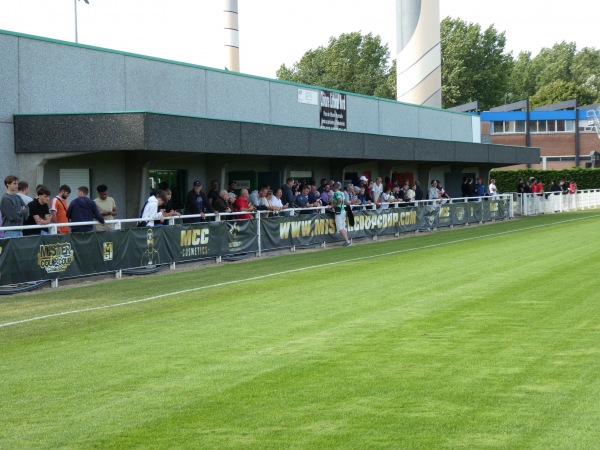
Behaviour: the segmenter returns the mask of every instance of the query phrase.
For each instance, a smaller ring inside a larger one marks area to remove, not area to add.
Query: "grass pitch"
[[[598,448],[600,415],[599,211],[590,211],[523,219],[373,243],[209,267],[200,270],[48,290],[0,299],[0,448],[562,448]]]

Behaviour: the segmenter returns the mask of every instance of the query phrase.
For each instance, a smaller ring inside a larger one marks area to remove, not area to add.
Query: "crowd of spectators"
[[[75,232],[94,231],[94,225],[99,232],[113,228],[110,224],[106,224],[105,220],[113,220],[117,213],[116,202],[107,194],[108,188],[104,184],[97,186],[98,196],[94,201],[89,198],[89,190],[87,186],[79,186],[78,191],[78,197],[67,206],[67,200],[71,193],[71,188],[67,185],[60,186],[58,194],[53,198],[50,189],[43,185],[36,186],[34,199],[30,195],[30,185],[12,174],[3,179],[6,190],[0,201],[0,226],[9,227],[38,226],[34,228],[28,228],[12,230],[0,231],[0,237],[15,237],[48,234],[50,229],[43,225],[58,224],[72,222],[96,222],[96,224],[57,227],[57,233],[64,234]]]
[[[289,214],[291,209],[296,209],[298,214],[311,214],[333,206],[334,191],[338,190],[343,196],[345,204],[355,209],[386,209],[392,206],[411,206],[422,200],[442,201],[450,198],[439,180],[433,180],[425,193],[417,181],[384,179],[380,177],[370,180],[364,175],[353,183],[348,183],[322,178],[318,184],[305,179],[287,178],[282,187],[262,185],[250,193],[246,188],[238,189],[235,181],[230,182],[227,189],[221,189],[219,180],[211,180],[210,190],[205,194],[201,180],[194,181],[191,190],[187,193],[183,211],[174,210],[171,198],[172,194],[167,184],[162,183],[157,191],[153,191],[141,210],[139,226],[158,226],[166,223],[167,219],[184,215],[184,223],[207,221],[207,215],[227,214],[229,220],[249,220],[254,212],[260,211],[263,216]],[[107,195],[108,187],[102,184],[97,187],[98,197],[93,201],[88,197],[89,191],[84,185],[77,189],[78,196],[67,207],[67,200],[71,193],[70,186],[61,185],[55,198],[46,186],[40,185],[35,188],[35,198],[29,196],[30,191],[29,184],[12,175],[5,178],[6,193],[2,197],[0,204],[0,226],[44,225],[74,222],[97,221],[95,229],[99,231],[111,230],[114,226],[104,222],[114,219],[117,214],[116,201]],[[461,188],[461,197],[497,196],[498,192],[494,178],[486,187],[480,176],[475,180],[464,176]],[[516,192],[541,196],[545,193],[543,183],[532,176],[529,180],[519,178]],[[577,193],[577,184],[573,181],[563,180],[559,182],[553,180],[548,192],[567,194]],[[0,236],[14,237],[27,235],[48,233],[48,227],[0,232]],[[94,225],[81,225],[70,227],[58,227],[58,233],[93,231]]]

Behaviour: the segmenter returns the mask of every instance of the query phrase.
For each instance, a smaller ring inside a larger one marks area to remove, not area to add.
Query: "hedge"
[[[596,189],[600,188],[600,169],[572,168],[571,169],[555,170],[526,169],[516,170],[492,170],[490,173],[490,179],[495,178],[498,192],[515,192],[518,178],[521,177],[526,181],[531,177],[541,180],[544,186],[545,190],[549,189],[553,180],[562,181],[560,180],[575,181],[579,190],[586,189]]]

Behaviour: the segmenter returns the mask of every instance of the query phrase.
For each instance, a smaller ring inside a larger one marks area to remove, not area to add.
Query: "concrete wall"
[[[0,159],[4,167],[17,169],[9,129],[13,114],[76,113],[127,111],[148,111],[222,119],[315,128],[319,126],[319,105],[298,103],[297,89],[306,87],[279,81],[237,74],[186,64],[172,62],[6,32],[0,32]],[[375,134],[473,142],[473,128],[471,115],[415,106],[357,95],[348,94],[347,103],[348,130]]]

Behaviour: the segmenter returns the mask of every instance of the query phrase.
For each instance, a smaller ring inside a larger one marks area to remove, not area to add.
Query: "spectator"
[[[375,183],[372,187],[372,201],[375,206],[375,208],[379,207],[381,203],[381,196],[383,192],[383,188],[382,179],[381,177],[377,177]]]
[[[248,189],[242,188],[239,195],[236,200],[234,204],[236,211],[248,213],[246,214],[241,214],[234,217],[239,220],[249,220],[253,217],[249,213],[255,211],[255,207],[248,202],[249,196]]]
[[[516,188],[516,192],[521,194],[525,193],[525,185],[524,181],[522,177],[519,177],[518,180]]]
[[[165,218],[177,214],[173,211],[168,213],[163,209],[161,209],[168,201],[165,191],[159,190],[154,195],[150,196],[143,208],[141,216],[146,227],[152,227],[164,224]],[[155,224],[156,220],[160,221],[159,225]]]
[[[193,184],[193,188],[188,192],[184,209],[184,215],[199,215],[199,218],[187,218],[183,221],[186,223],[197,223],[205,220],[205,213],[213,211],[208,204],[206,196],[202,190],[202,181],[196,180]]]
[[[307,185],[302,185],[299,192],[294,201],[293,206],[295,208],[310,208],[315,206],[319,206],[318,204],[309,202],[308,195],[311,188]],[[315,211],[301,211],[300,214],[310,214]]]
[[[481,197],[485,196],[485,194],[486,190],[481,177],[478,177],[476,183],[473,188],[473,196],[477,197]]]
[[[287,204],[283,204],[281,198],[282,200],[282,193],[283,195],[281,188],[278,188],[274,193],[272,198],[271,201],[271,205],[274,207],[279,208],[278,210],[280,211],[285,209],[289,206]]]
[[[315,204],[318,205],[320,204],[320,194],[317,189],[316,185],[312,184],[311,186],[310,184],[310,190],[308,196],[309,203]]]
[[[261,211],[268,211],[267,193],[269,189],[267,185],[262,185],[259,189],[257,195],[257,199],[256,203],[252,202],[250,203],[255,206],[256,210]]]
[[[354,185],[350,184],[347,189],[347,191],[349,199],[349,204],[352,205],[361,205],[361,200],[358,199],[357,189]]]
[[[249,195],[249,199],[248,200],[252,205],[257,206],[259,201],[258,190],[259,189],[254,189],[256,190],[251,191]]]
[[[323,190],[321,194],[321,203],[324,205],[330,205],[333,197],[333,191],[331,190],[331,186],[327,181],[325,185],[324,184]]]
[[[551,180],[551,184],[550,191],[553,192],[557,193],[561,192],[562,194],[562,190],[563,190],[559,183],[555,180]]]
[[[391,194],[391,186],[387,184],[383,187],[383,191],[380,197],[380,202],[379,206],[381,210],[389,209],[389,205]]]
[[[409,206],[414,206],[414,203],[416,195],[416,182],[413,182],[412,187],[408,187],[408,189],[406,192],[405,201],[409,203],[408,207]],[[406,188],[409,185],[405,185]]]
[[[359,179],[359,191],[360,193],[360,188],[364,188],[365,204],[371,201],[371,199],[369,189],[369,181],[366,176],[362,175]]]
[[[282,200],[281,200],[283,204],[288,204],[291,208],[294,204],[295,200],[295,196],[292,190],[294,183],[294,178],[290,177],[286,179],[286,183],[281,187],[282,191]]]
[[[28,182],[24,181],[19,181],[18,184],[18,190],[17,194],[20,196],[26,206],[27,205],[34,199],[28,195],[29,191],[29,186]]]
[[[415,197],[415,201],[419,201],[423,200],[424,196],[424,194],[422,188],[420,187],[420,183],[417,179],[414,183]]]
[[[162,212],[164,217],[180,216],[181,214],[170,207],[172,204],[171,200],[172,198],[172,192],[170,189],[166,188],[163,191],[167,200],[164,204],[158,207],[158,211]]]
[[[430,187],[428,191],[428,199],[431,200],[439,201],[440,200],[439,196],[439,192],[437,188],[437,181],[432,179]]]
[[[575,181],[571,181],[569,184],[569,194],[574,195],[572,194],[576,194],[577,190],[577,184]]]
[[[498,196],[497,188],[495,183],[496,181],[495,179],[491,179],[488,188],[489,195],[493,197]]]
[[[3,225],[3,222],[2,213],[0,209],[0,227],[4,226]],[[0,238],[4,238],[5,236],[4,231],[0,230]]]
[[[471,196],[471,191],[472,193],[470,182],[469,184],[469,179],[467,176],[463,176],[463,181],[461,185],[461,197],[466,198]]]
[[[59,189],[58,195],[52,199],[50,206],[50,211],[53,217],[53,223],[68,223],[67,212],[68,207],[67,200],[71,192],[70,186],[66,185],[61,185]],[[59,227],[57,231],[60,234],[67,234],[71,231],[69,227]]]
[[[237,195],[236,190],[237,192],[237,183],[235,180],[231,180],[229,183],[228,189],[228,193],[233,193]]]
[[[98,209],[97,205],[88,197],[89,189],[85,186],[80,186],[78,189],[78,197],[72,201],[67,210],[67,218],[72,222],[88,222],[95,219],[102,224],[105,222],[103,217]],[[94,226],[90,224],[91,225],[79,225],[71,227],[71,232],[86,232],[93,231]]]
[[[214,200],[220,198],[220,192],[219,188],[220,184],[218,180],[215,179],[211,181],[211,189],[208,191],[207,196],[207,201],[211,208],[214,210],[213,204]]]
[[[49,204],[51,192],[44,186],[42,186],[37,189],[37,197],[28,204],[29,212],[29,217],[25,220],[24,225],[47,225],[53,222],[52,214],[50,213]],[[42,235],[49,234],[48,228],[38,228],[36,229],[27,229],[23,230],[23,235],[27,236],[32,235]]]
[[[438,194],[440,199],[450,199],[450,198],[449,194],[445,191],[440,180],[437,180],[437,184]]]
[[[213,210],[217,213],[229,213],[232,211],[230,205],[228,201],[229,196],[227,190],[223,189],[217,198],[213,199],[212,204]]]
[[[323,193],[325,185],[327,184],[327,180],[326,178],[322,178],[320,182],[320,185],[318,189],[317,189],[320,195]]]
[[[5,178],[4,183],[7,191],[2,197],[0,201],[0,208],[3,218],[3,227],[22,226],[24,221],[28,217],[29,213],[28,207],[24,203],[21,197],[17,194],[19,181],[17,177],[12,175],[10,175]],[[4,232],[5,237],[20,237],[24,235],[21,230],[11,230]]]
[[[334,185],[333,208],[334,206],[335,222],[337,231],[341,234],[344,239],[344,246],[350,246],[351,242],[348,237],[348,234],[346,228],[346,214],[345,210],[344,197],[340,190],[341,186],[336,183]]]
[[[356,194],[358,205],[361,205],[356,209],[360,210],[363,210],[367,202],[365,190],[365,186],[361,186],[359,189],[357,194]]]
[[[544,192],[544,186],[541,180],[536,180],[536,182],[535,191],[538,196],[542,196]],[[533,191],[533,188],[532,189]]]
[[[104,184],[100,184],[102,185],[97,186],[98,197],[94,201],[98,207],[99,210],[105,220],[113,220],[117,213],[117,209],[115,200],[111,197],[108,196],[108,187]],[[106,231],[114,229],[114,224],[105,224],[96,224],[96,231]]]

